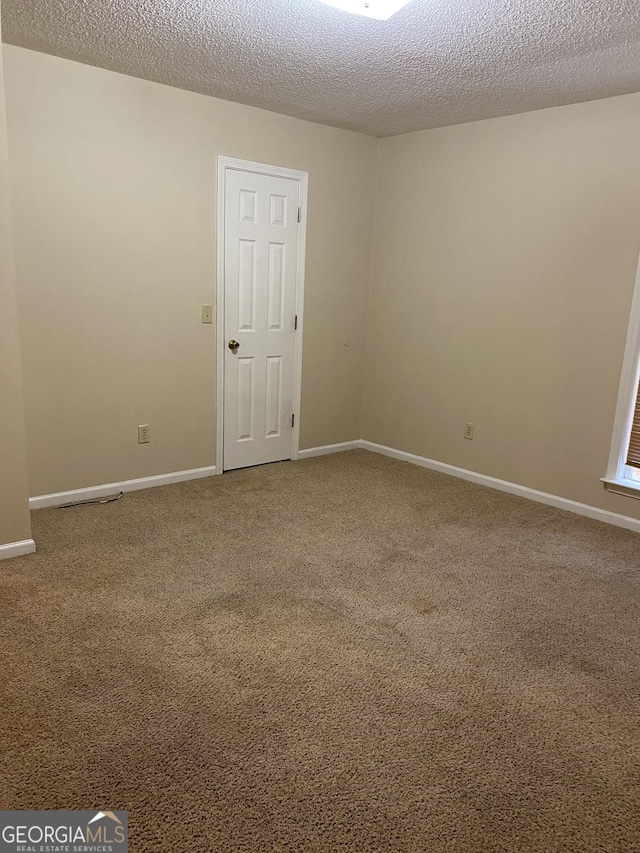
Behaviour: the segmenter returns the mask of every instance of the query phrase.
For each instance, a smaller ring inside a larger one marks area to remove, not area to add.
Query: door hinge
[[[297,220],[299,224],[301,221],[302,214],[301,207],[298,207],[297,214]]]
[[[295,418],[295,414],[292,413],[291,418],[291,426],[294,427]]]
[[[297,330],[298,326],[298,316],[296,313],[294,321],[294,330]]]

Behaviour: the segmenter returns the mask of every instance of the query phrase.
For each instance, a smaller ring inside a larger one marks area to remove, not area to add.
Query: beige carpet
[[[156,853],[298,851],[468,853],[491,851],[606,853],[640,850],[638,606],[640,581],[638,535],[361,451],[293,463],[283,463],[125,496],[113,505],[35,512],[33,519],[39,554],[0,564],[0,796],[6,808],[129,809],[130,851]]]

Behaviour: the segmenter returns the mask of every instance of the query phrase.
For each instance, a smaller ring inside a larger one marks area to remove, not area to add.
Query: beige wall
[[[27,476],[20,353],[15,288],[15,278],[11,213],[9,201],[9,179],[4,94],[4,82],[2,70],[2,44],[0,39],[0,402],[0,545],[16,542],[31,538],[28,504]]]
[[[640,94],[380,140],[372,280],[370,272],[378,142],[373,139],[170,88],[8,46],[5,51],[31,490],[32,495],[214,464],[215,447],[215,327],[200,325],[200,305],[215,300],[216,156],[222,154],[310,171],[301,447],[310,447],[359,437],[616,512],[640,517],[640,503],[604,492],[599,479],[605,472],[640,240]],[[136,425],[150,422],[153,443],[137,446]],[[466,421],[475,422],[475,440],[462,438]]]
[[[639,502],[605,493],[599,480],[605,473],[640,243],[640,94],[381,140],[363,415],[363,438],[626,515],[640,516]],[[475,422],[475,440],[463,440],[464,422]]]
[[[200,305],[215,302],[216,157],[221,154],[309,171],[309,189],[301,430],[301,448],[359,438],[366,303],[369,283],[377,143],[374,139],[210,98],[13,47],[5,47],[9,126],[31,495],[35,495],[215,464],[215,326],[200,325]],[[137,443],[137,424],[150,423],[153,442],[140,447]],[[353,339],[348,349],[341,342],[346,334]]]

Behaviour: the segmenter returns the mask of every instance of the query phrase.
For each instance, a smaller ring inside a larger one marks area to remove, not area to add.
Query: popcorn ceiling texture
[[[553,0],[414,0],[386,23],[353,16],[313,0],[3,0],[4,39],[9,43],[178,87],[330,125],[385,136],[626,93],[640,90],[640,17],[637,0],[573,0],[570,4]]]

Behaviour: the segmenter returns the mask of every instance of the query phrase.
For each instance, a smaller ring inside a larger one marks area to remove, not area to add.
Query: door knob
[[[238,342],[233,339],[229,341],[228,346],[231,351],[235,354],[240,346],[239,342]]]

